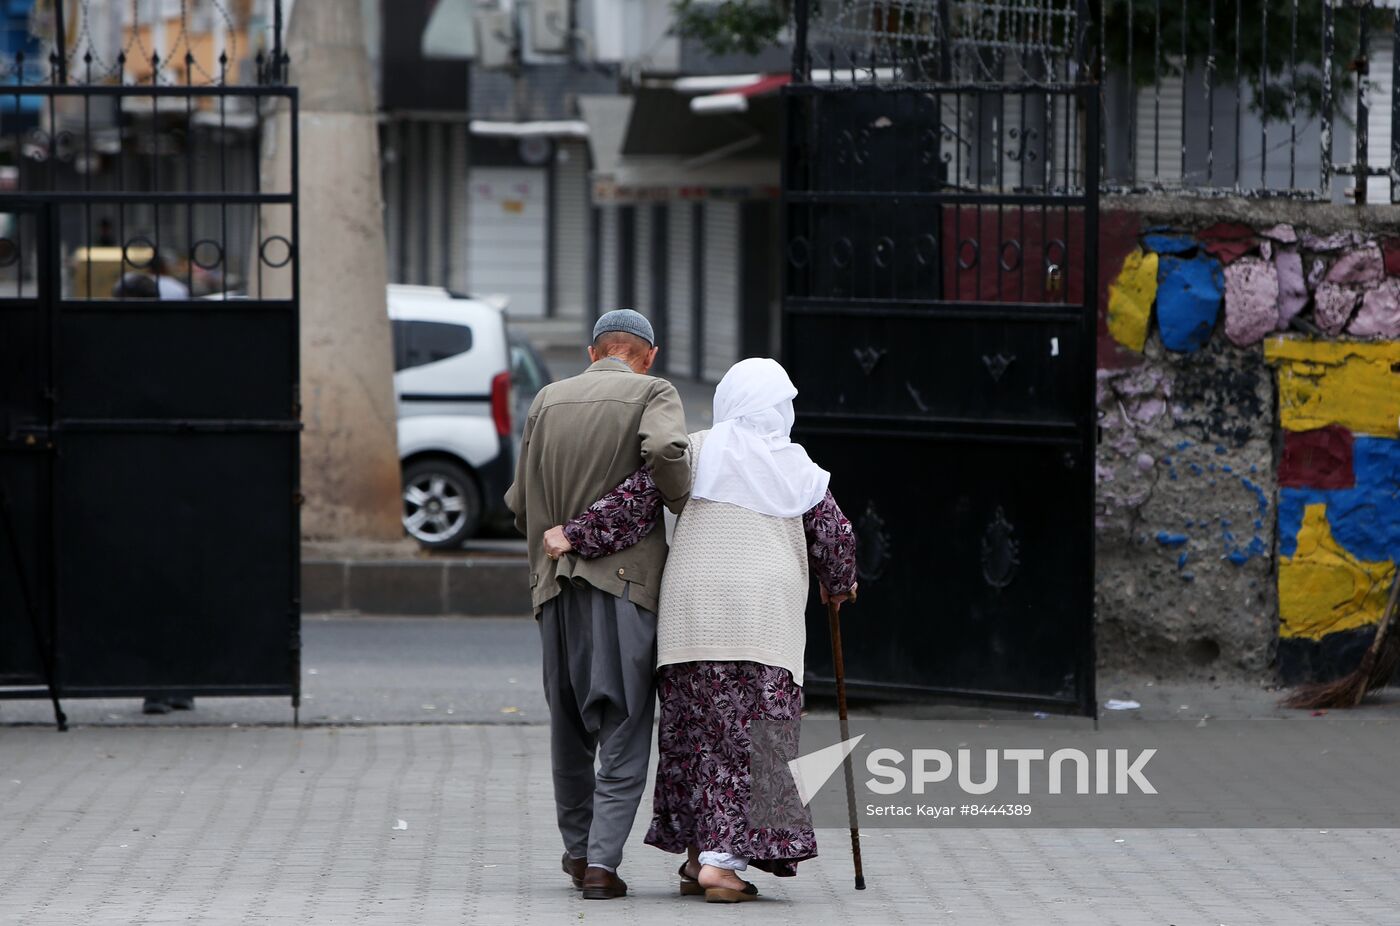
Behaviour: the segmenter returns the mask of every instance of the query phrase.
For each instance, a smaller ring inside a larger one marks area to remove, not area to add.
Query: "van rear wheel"
[[[402,518],[406,532],[426,549],[456,548],[478,531],[482,513],[481,493],[473,476],[458,464],[444,459],[430,458],[417,461],[403,469]]]

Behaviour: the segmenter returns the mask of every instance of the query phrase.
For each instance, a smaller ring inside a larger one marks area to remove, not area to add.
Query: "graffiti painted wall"
[[[1286,223],[1259,227],[1223,221],[1201,227],[1149,226],[1134,213],[1109,213],[1101,237],[1101,327],[1098,402],[1101,436],[1098,466],[1100,659],[1108,666],[1282,679],[1328,678],[1352,667],[1379,620],[1400,549],[1400,249],[1353,231],[1320,235]]]

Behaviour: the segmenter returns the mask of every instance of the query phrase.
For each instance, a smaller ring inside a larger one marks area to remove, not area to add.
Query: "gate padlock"
[[[1060,293],[1062,286],[1062,271],[1058,264],[1051,263],[1047,265],[1045,283],[1045,290],[1047,294],[1056,294]]]

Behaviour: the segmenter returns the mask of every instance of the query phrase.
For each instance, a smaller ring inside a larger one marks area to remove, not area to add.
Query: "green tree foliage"
[[[780,32],[788,20],[787,3],[761,0],[676,0],[672,7],[675,17],[672,31],[678,35],[699,40],[705,49],[715,55],[738,53],[754,55],[777,43]]]

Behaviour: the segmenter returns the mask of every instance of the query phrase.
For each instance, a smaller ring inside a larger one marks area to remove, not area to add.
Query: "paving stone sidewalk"
[[[623,869],[633,896],[613,902],[582,902],[558,870],[559,843],[550,799],[547,730],[542,726],[438,724],[307,728],[80,727],[62,735],[40,727],[0,728],[0,922],[8,926],[186,924],[802,923],[1097,924],[1299,924],[1391,924],[1400,922],[1400,830],[890,830],[867,832],[864,844],[869,891],[852,891],[848,837],[842,831],[821,831],[821,856],[789,882],[754,873],[764,900],[732,909],[677,896],[672,878],[676,860],[642,844],[645,803]]]

